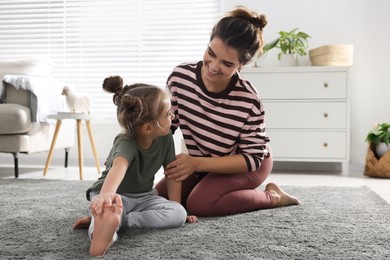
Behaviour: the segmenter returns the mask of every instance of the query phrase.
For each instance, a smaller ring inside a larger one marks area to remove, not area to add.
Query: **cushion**
[[[38,76],[51,77],[52,62],[48,59],[36,58],[29,58],[31,59],[17,60],[6,60],[0,61],[0,103],[4,103],[6,94],[5,93],[5,89],[3,86],[2,80],[5,75],[19,75]]]
[[[5,75],[9,74],[18,75],[41,76],[51,76],[52,64],[50,60],[46,59],[34,58],[29,59],[21,60],[16,60],[0,61],[0,79],[2,79]]]
[[[24,106],[17,104],[0,104],[0,134],[12,134],[25,133],[29,131],[32,127],[31,118],[31,114],[30,109]]]

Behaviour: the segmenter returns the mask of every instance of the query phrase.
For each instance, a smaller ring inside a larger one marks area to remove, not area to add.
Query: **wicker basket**
[[[364,175],[366,176],[380,178],[390,178],[390,151],[387,151],[383,156],[378,159],[378,158],[374,152],[375,150],[375,146],[374,144],[370,144],[368,148],[368,152],[366,158],[366,162],[364,171]]]
[[[309,50],[309,55],[312,66],[352,66],[353,62],[353,45],[328,45],[324,46]]]

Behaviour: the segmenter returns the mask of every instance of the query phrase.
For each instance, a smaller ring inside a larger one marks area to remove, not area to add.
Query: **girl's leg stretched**
[[[101,256],[105,254],[105,253],[117,238],[117,233],[115,232],[119,229],[121,222],[123,209],[115,205],[107,208],[99,215],[97,215],[93,208],[92,211],[92,219],[89,230],[89,234],[91,239],[90,251],[90,255],[95,256]]]

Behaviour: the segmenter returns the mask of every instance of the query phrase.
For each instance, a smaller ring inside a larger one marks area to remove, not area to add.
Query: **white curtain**
[[[65,84],[74,87],[77,91],[90,94],[93,100],[93,112],[97,120],[115,120],[115,109],[111,96],[103,91],[101,87],[104,78],[111,75],[119,75],[123,77],[126,84],[143,82],[164,87],[166,79],[173,67],[182,62],[200,60],[207,45],[212,27],[220,16],[220,0],[202,0],[193,1],[185,0],[70,0],[0,0],[0,59],[18,59],[37,57],[49,58],[53,63],[53,76]]]

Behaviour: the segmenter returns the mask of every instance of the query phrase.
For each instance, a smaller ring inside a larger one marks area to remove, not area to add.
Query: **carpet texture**
[[[198,224],[187,224],[182,228],[158,230],[124,229],[119,232],[119,239],[109,250],[104,259],[251,259],[390,259],[390,205],[367,187],[308,187],[284,186],[285,190],[298,197],[304,204],[296,206],[255,211],[243,214],[214,218],[201,218]],[[87,181],[74,181],[11,179],[0,181],[0,259],[93,259],[88,255],[89,243],[86,230],[71,230],[74,220],[85,213],[89,204],[85,198],[85,190],[92,183]]]

